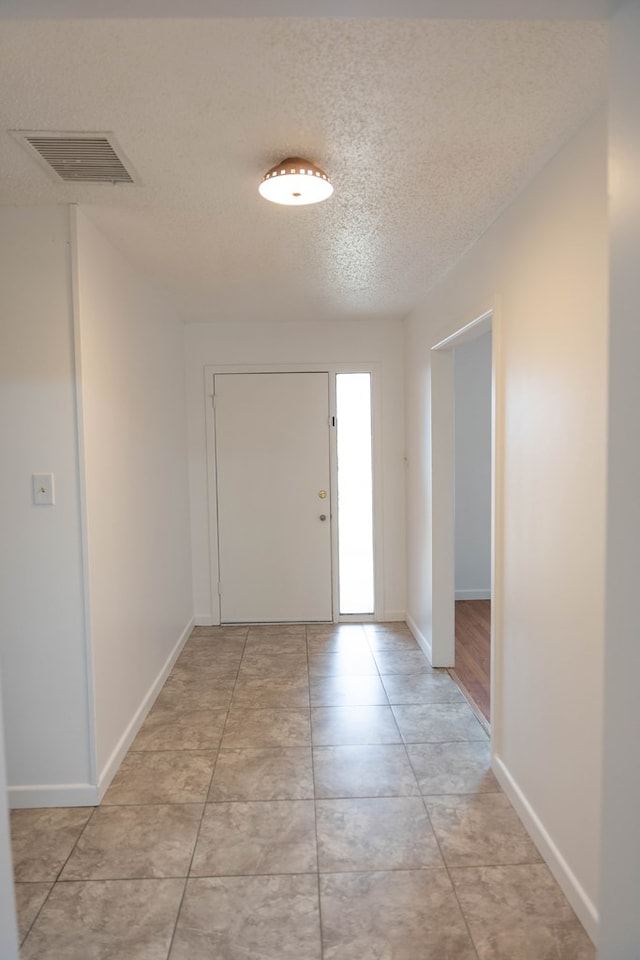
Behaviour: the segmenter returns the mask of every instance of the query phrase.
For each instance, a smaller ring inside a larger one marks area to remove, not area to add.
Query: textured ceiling
[[[345,18],[350,17],[392,17],[466,19],[538,19],[569,20],[602,19],[610,16],[626,0],[0,0],[0,18],[70,18],[206,17],[225,17],[308,16]]]
[[[591,114],[605,96],[606,26],[599,22],[269,19],[3,21],[0,33],[0,203],[80,202],[119,249],[164,289],[186,320],[328,320],[404,316],[437,278],[455,262],[558,146]],[[112,131],[140,177],[138,186],[56,184],[7,132],[14,130]],[[274,162],[295,153],[324,166],[336,185],[333,198],[317,207],[281,208],[265,202],[257,194],[258,179]]]

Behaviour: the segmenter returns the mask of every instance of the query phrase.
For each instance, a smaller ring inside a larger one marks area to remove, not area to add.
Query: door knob
[[[319,518],[321,521],[325,521],[326,520],[326,516],[325,514],[321,514]]]

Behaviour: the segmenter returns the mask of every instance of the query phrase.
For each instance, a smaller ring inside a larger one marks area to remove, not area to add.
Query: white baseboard
[[[491,600],[491,589],[455,589],[455,600]]]
[[[11,809],[59,807],[94,806],[98,804],[98,789],[96,785],[85,783],[73,784],[11,786],[7,788],[8,804]]]
[[[98,802],[102,800],[126,753],[138,732],[189,636],[194,626],[194,619],[191,618],[157,676],[150,687],[140,706],[133,717],[100,774],[97,788]]]
[[[592,941],[596,945],[598,928],[598,913],[595,905],[588,896],[557,847],[525,795],[508,770],[504,763],[498,756],[493,756],[492,767],[496,777],[524,824],[532,839]]]
[[[12,809],[58,807],[97,806],[104,795],[124,756],[148,713],[192,630],[194,623],[192,618],[188,623],[119,742],[100,775],[98,785],[86,783],[43,785],[9,786],[7,790],[8,805]]]
[[[380,619],[381,622],[405,622],[406,616],[405,611],[384,611]],[[203,627],[220,626],[220,621],[214,617],[208,616],[196,616],[194,620],[194,625]],[[353,616],[353,622],[360,622],[363,618],[356,615]],[[346,616],[340,618],[339,622],[349,622],[350,617]]]
[[[405,611],[398,611],[388,610],[390,611],[383,611],[382,622],[405,622],[406,618],[406,614]]]
[[[426,637],[420,630],[410,614],[406,614],[406,622],[408,626],[426,657],[429,663],[432,664],[432,647],[431,638]]]

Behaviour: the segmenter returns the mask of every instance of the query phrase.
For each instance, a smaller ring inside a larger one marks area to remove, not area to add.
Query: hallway
[[[195,628],[100,807],[13,811],[12,829],[22,960],[363,960],[556,960],[594,960],[594,949],[489,769],[489,743],[483,730],[446,671],[432,671],[404,623]]]

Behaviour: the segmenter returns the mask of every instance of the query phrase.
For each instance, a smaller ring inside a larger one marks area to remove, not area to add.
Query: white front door
[[[329,386],[328,373],[263,373],[259,374],[216,374],[214,379],[221,622],[325,621],[332,620],[330,490]]]

